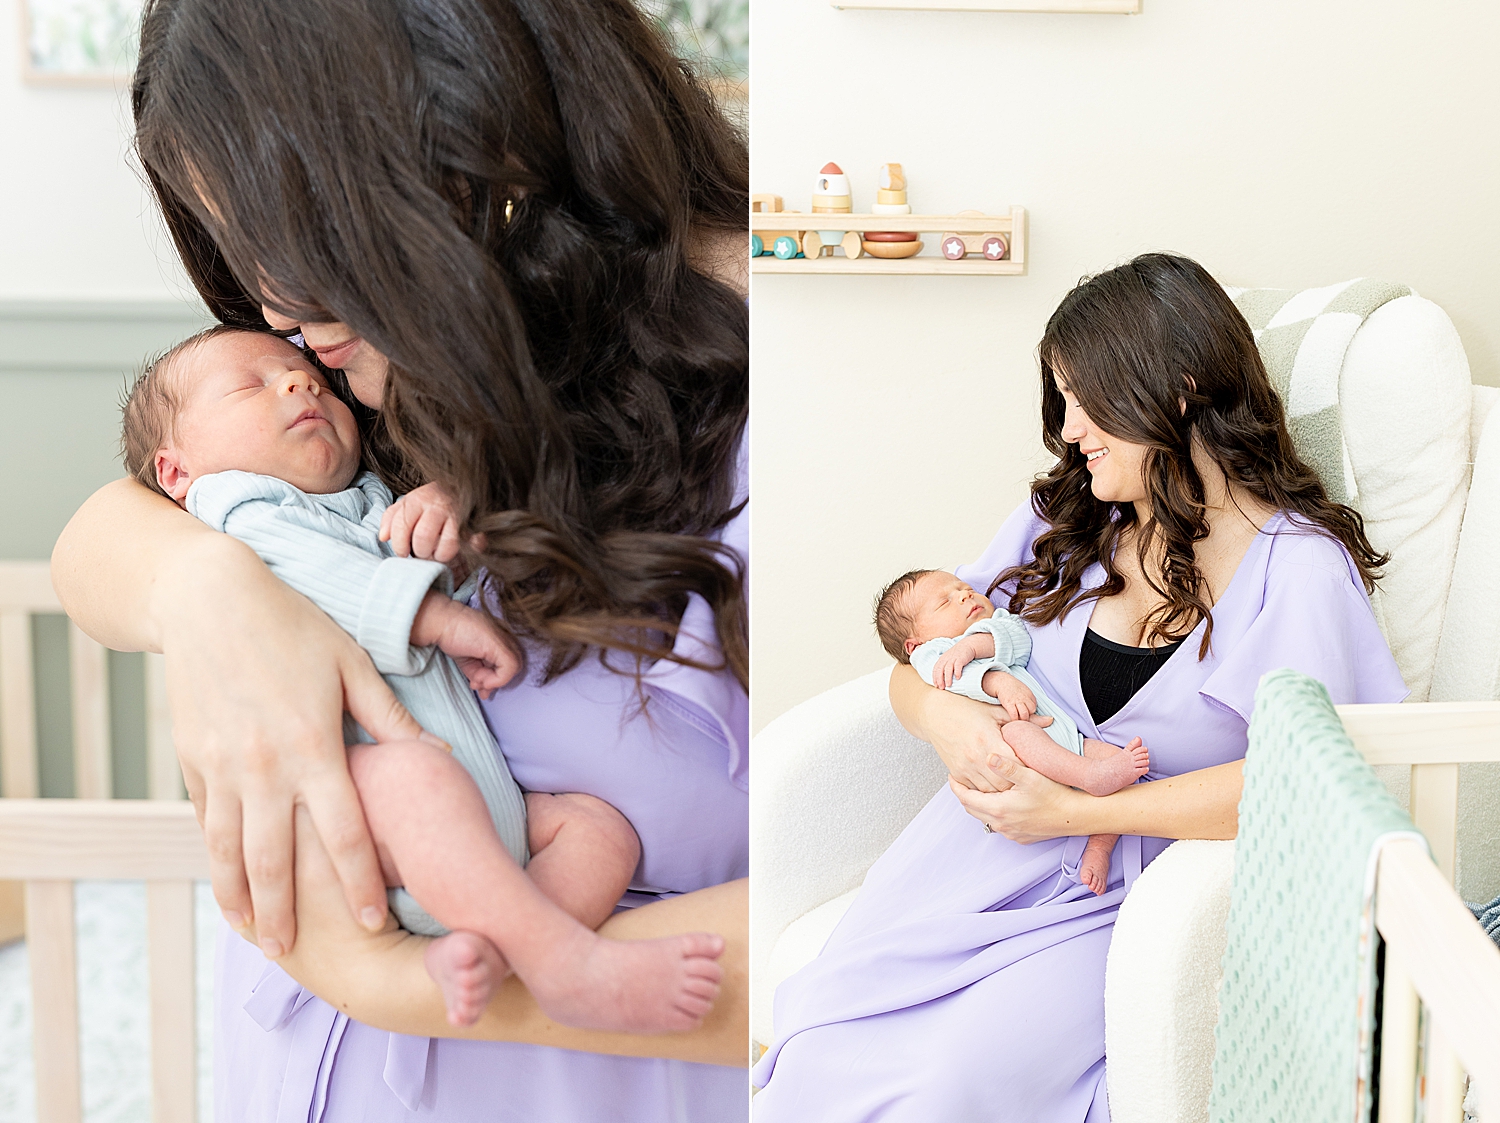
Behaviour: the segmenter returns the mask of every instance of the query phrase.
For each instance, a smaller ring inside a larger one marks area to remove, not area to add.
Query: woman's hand
[[[1014,754],[1001,735],[1001,727],[1010,718],[1002,708],[929,687],[909,665],[895,667],[891,677],[890,698],[893,709],[905,728],[918,737],[932,744],[953,778],[961,784],[983,792],[995,792],[1009,786],[1008,781],[988,764],[993,755],[1009,757]]]
[[[295,944],[293,822],[295,808],[305,806],[335,869],[352,915],[371,931],[382,928],[387,910],[384,881],[347,765],[342,718],[346,709],[377,741],[418,738],[434,742],[398,702],[363,650],[319,609],[278,580],[251,550],[227,536],[212,533],[192,539],[191,548],[168,563],[152,591],[152,614],[159,623],[174,737],[187,788],[205,833],[215,896],[229,923],[239,930],[253,923],[261,949],[271,958],[286,954]]]
[[[1040,775],[1014,758],[996,754],[987,761],[990,771],[1007,780],[1011,786],[1007,790],[991,793],[974,790],[950,779],[949,786],[968,813],[996,832],[1018,843],[1029,843],[1082,833],[1076,828],[1081,808],[1077,800],[1094,798]]]

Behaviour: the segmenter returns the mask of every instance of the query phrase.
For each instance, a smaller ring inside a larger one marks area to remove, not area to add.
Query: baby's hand
[[[453,560],[459,553],[459,527],[448,494],[437,484],[426,484],[397,499],[384,513],[379,532],[380,541],[389,541],[396,555],[401,557],[412,556],[447,563]]]
[[[962,674],[964,667],[976,657],[973,645],[969,644],[965,638],[956,643],[935,662],[932,673],[933,686],[942,689],[948,689]]]
[[[997,671],[985,675],[983,688],[994,697],[1011,720],[1029,720],[1036,711],[1036,700],[1030,689],[1015,676]]]
[[[437,645],[441,651],[453,658],[468,680],[472,689],[487,699],[514,677],[521,665],[519,655],[510,639],[487,613],[458,603],[441,594],[433,592],[427,595],[413,623],[411,642],[418,646]]]

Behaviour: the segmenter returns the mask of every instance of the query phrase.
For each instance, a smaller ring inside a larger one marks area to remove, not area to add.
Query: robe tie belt
[[[250,1018],[266,1032],[281,1031],[292,1033],[276,1123],[321,1123],[326,1105],[328,1084],[336,1054],[350,1019],[313,995],[272,962],[268,964],[243,1006]],[[383,1077],[388,1088],[409,1111],[417,1110],[425,1094],[431,1038],[389,1033]]]

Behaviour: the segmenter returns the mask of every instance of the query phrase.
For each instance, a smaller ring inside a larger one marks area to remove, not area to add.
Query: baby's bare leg
[[[1080,881],[1097,895],[1101,895],[1106,891],[1110,858],[1114,847],[1118,841],[1119,835],[1096,835],[1090,836],[1080,863]]]
[[[1045,731],[1029,721],[1007,722],[1001,734],[1023,763],[1051,779],[1099,796],[1108,795],[1131,784],[1149,769],[1148,752],[1138,739],[1131,741],[1131,748],[1121,749],[1093,739],[1084,739],[1085,756],[1072,753],[1053,740]]]
[[[640,842],[626,816],[601,799],[578,793],[528,793],[525,798],[531,859],[526,872],[547,897],[588,928],[595,928],[610,916],[633,877],[640,860]]]
[[[724,946],[720,936],[695,935],[629,943],[601,939],[548,899],[505,850],[494,830],[481,795],[461,766],[439,748],[413,742],[355,746],[349,751],[350,766],[388,882],[404,885],[453,934],[433,944],[454,949],[452,960],[430,949],[443,969],[466,966],[477,970],[485,954],[479,938],[493,945],[525,983],[545,1013],[566,1025],[640,1033],[679,1031],[696,1027],[716,998],[721,971],[715,960]],[[450,1004],[450,1018],[463,1015],[471,1003]]]

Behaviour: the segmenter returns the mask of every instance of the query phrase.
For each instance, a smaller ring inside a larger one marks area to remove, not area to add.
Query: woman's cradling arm
[[[458,1030],[447,1023],[442,995],[423,966],[423,954],[430,941],[398,929],[392,920],[380,934],[360,929],[343,905],[332,868],[304,811],[299,811],[297,825],[297,910],[303,933],[294,951],[277,962],[297,981],[355,1019],[378,1028],[411,1035],[516,1041],[627,1056],[652,1056],[740,1067],[748,1061],[748,892],[743,879],[616,914],[600,926],[601,935],[617,939],[647,939],[690,931],[713,931],[724,936],[722,992],[702,1027],[692,1033],[646,1036],[588,1031],[562,1026],[546,1018],[514,975],[504,981],[477,1025]]]
[[[1128,834],[1177,839],[1233,839],[1237,833],[1237,810],[1242,788],[1242,761],[1235,761],[1151,782],[1131,785],[1109,796],[1096,797],[1049,780],[1010,757],[992,758],[991,768],[1014,786],[1000,793],[978,792],[950,780],[950,786],[969,813],[1014,841],[1028,843],[1057,837],[1102,834]]]
[[[910,667],[897,666],[891,675],[890,696],[893,709],[905,728],[932,744],[951,774],[950,785],[969,813],[1015,841],[1030,842],[1056,837],[1092,834],[1132,834],[1171,838],[1228,839],[1236,836],[1242,764],[1235,762],[1129,787],[1108,797],[1095,797],[1051,781],[1021,764],[999,735],[1006,716],[1002,710],[927,686]]]
[[[386,901],[383,879],[348,770],[342,728],[345,708],[379,740],[421,738],[422,730],[393,696],[363,650],[314,605],[279,581],[248,547],[205,526],[167,499],[129,479],[102,487],[70,520],[53,552],[53,579],[64,607],[86,632],[113,648],[159,650],[166,656],[166,682],[179,760],[206,837],[215,896],[232,926],[255,922],[267,954],[280,954],[294,945],[292,808],[307,806],[343,883],[342,901],[374,931],[385,923]]]

